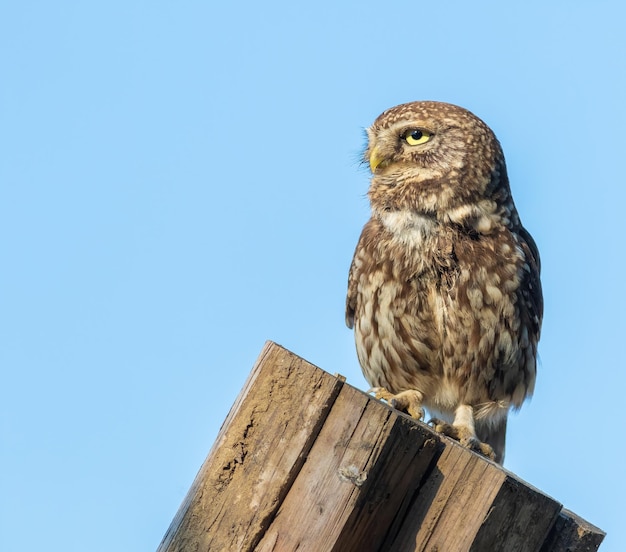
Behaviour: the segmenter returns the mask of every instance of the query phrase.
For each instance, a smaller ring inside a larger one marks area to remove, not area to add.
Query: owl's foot
[[[406,390],[394,395],[386,389],[381,387],[376,387],[369,390],[368,393],[374,393],[375,399],[384,400],[393,408],[406,412],[414,419],[421,420],[424,418],[424,409],[422,408],[423,394],[416,390]]]
[[[473,425],[457,425],[455,418],[455,423],[450,424],[436,418],[432,418],[428,423],[432,426],[434,430],[458,441],[461,445],[494,461],[496,460],[496,456],[494,450],[489,444],[482,442],[477,438]]]

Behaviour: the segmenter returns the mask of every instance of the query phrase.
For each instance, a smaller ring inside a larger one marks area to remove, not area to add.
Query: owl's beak
[[[372,150],[369,157],[369,162],[372,173],[374,173],[379,166],[384,166],[385,158],[381,154],[379,149],[375,146]]]

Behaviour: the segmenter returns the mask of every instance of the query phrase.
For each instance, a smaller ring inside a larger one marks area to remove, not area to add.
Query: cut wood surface
[[[545,543],[540,552],[594,552],[598,549],[605,535],[603,531],[578,516],[569,510],[563,509],[557,519]]]
[[[296,551],[425,551],[588,552],[597,550],[605,533],[563,508],[560,504],[500,467],[360,391],[275,344],[268,341],[228,415],[213,446],[164,537],[158,552],[242,551],[269,552]]]
[[[273,344],[266,344],[245,385],[228,416],[207,459],[204,463],[159,550],[166,551],[211,550],[252,550],[265,531],[307,456],[336,397],[343,384],[343,380],[332,376]]]

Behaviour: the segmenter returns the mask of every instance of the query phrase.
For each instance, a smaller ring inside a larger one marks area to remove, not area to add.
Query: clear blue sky
[[[156,549],[265,341],[270,338],[359,388],[365,388],[343,312],[347,273],[355,243],[367,216],[368,171],[359,164],[364,129],[384,109],[410,100],[431,99],[461,104],[487,121],[503,143],[516,205],[542,251],[545,314],[536,396],[510,421],[506,467],[608,532],[603,552],[625,550],[624,495],[625,283],[626,34],[623,1],[444,2],[250,2],[164,1],[48,2],[24,0],[0,5],[0,301],[1,437],[0,546],[1,550],[126,551]]]

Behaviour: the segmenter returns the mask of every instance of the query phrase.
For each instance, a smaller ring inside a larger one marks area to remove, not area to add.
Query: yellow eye
[[[410,145],[413,146],[423,144],[430,140],[433,134],[425,130],[418,129],[409,130],[404,136],[404,140]]]

